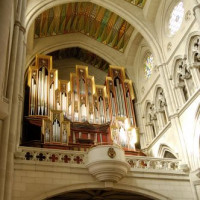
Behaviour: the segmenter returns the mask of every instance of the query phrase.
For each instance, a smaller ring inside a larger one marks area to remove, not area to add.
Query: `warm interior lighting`
[[[130,127],[129,119],[127,117],[124,122],[125,128],[125,130],[128,130]]]
[[[67,87],[67,92],[70,92],[71,89],[70,82],[68,82]]]

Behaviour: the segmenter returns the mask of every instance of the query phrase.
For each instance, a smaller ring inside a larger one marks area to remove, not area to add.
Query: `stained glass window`
[[[151,76],[153,67],[154,66],[154,62],[153,55],[151,54],[147,56],[145,62],[145,76],[148,78]]]
[[[174,8],[171,13],[169,23],[169,29],[171,37],[173,35],[179,30],[183,20],[184,12],[183,2],[182,1],[178,3]]]

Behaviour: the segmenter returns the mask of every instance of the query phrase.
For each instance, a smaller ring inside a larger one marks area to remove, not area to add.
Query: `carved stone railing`
[[[15,154],[15,160],[40,162],[53,163],[56,165],[56,163],[61,163],[85,167],[88,162],[88,152],[80,151],[65,150],[49,149],[44,148],[26,147],[19,147],[17,152]],[[167,173],[181,174],[185,174],[185,168],[180,164],[180,160],[174,159],[169,159],[157,158],[141,156],[130,156],[126,155],[125,157],[126,161],[130,164],[131,168],[129,169],[132,171],[144,172]]]
[[[21,160],[46,162],[65,163],[72,164],[85,165],[87,158],[87,153],[83,151],[76,151],[64,150],[48,149],[42,148],[24,147],[19,147],[18,151],[15,154],[15,159],[17,160]]]
[[[136,157],[130,156],[126,156],[126,160],[130,165],[132,170],[140,170],[148,172],[149,171],[161,172],[178,173],[184,173],[184,171],[180,164],[180,160],[174,159],[156,158],[148,157],[134,156]]]

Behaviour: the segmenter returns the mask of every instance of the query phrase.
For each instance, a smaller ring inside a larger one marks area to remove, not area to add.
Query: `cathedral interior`
[[[122,200],[200,200],[200,30],[200,0],[55,0],[0,0],[0,62],[0,200]]]

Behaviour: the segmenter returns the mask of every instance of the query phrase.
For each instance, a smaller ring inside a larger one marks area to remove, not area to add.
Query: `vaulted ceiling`
[[[125,20],[116,14],[112,12],[107,9],[93,3],[87,2],[78,2],[74,3],[68,3],[53,7],[45,11],[38,16],[35,20],[35,30],[34,39],[46,37],[66,34],[71,33],[76,33],[78,32],[88,36],[102,43],[122,52],[124,51],[135,28]],[[142,8],[147,0],[125,0],[138,7]]]

